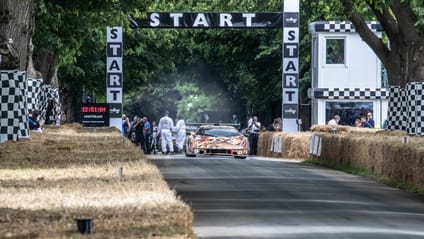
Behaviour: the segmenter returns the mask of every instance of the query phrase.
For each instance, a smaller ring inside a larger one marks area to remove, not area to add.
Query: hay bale
[[[353,167],[362,168],[391,179],[400,180],[417,188],[424,189],[424,137],[410,137],[409,143],[405,144],[401,141],[403,137],[395,136],[398,134],[383,133],[376,131],[363,131],[362,134],[356,132],[348,135],[338,135],[322,133],[320,135],[323,139],[320,159],[324,160],[331,165],[335,165],[340,166],[345,165]]]
[[[336,133],[339,134],[346,134],[350,133],[353,127],[347,126],[343,126],[339,125],[335,126],[323,125],[313,125],[310,129],[310,131],[315,133],[320,132],[325,132],[329,133],[333,130],[331,129],[336,129]]]
[[[293,133],[277,132],[265,132],[260,134],[258,142],[258,148],[257,155],[259,156],[279,158],[294,159],[304,159],[308,157],[309,151],[309,141],[311,134],[310,132]],[[273,137],[278,136],[280,141],[281,139],[282,152],[275,152],[270,150],[272,145]]]
[[[0,206],[1,235],[12,238],[79,238],[74,219],[78,217],[93,217],[95,233],[89,236],[95,238],[193,238],[192,224],[193,216],[190,208],[178,198],[175,192],[170,190],[156,166],[148,162],[139,148],[135,146],[117,130],[104,129],[99,132],[84,130],[78,125],[65,125],[58,128],[46,128],[43,133],[34,134],[29,141],[8,141],[0,145]],[[118,166],[123,168],[122,179],[118,172]]]

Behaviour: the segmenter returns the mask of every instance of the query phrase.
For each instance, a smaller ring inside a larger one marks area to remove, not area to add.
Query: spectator
[[[258,120],[257,116],[253,116],[251,121],[249,120],[250,124],[249,122],[248,128],[249,134],[248,138],[249,142],[249,155],[256,155],[257,153],[257,146],[259,133],[261,128],[261,124]]]
[[[122,135],[125,137],[127,137],[129,133],[130,129],[130,122],[128,117],[124,114],[122,114]]]
[[[152,129],[147,117],[145,116],[143,117],[144,125],[144,138],[145,152],[146,154],[150,154],[151,152],[151,141]]]
[[[354,127],[362,127],[361,119],[360,118],[356,118],[354,121]]]
[[[134,143],[136,143],[136,138],[135,127],[136,122],[137,124],[137,120],[138,116],[136,114],[133,118],[133,120],[130,124],[129,133],[128,138]]]
[[[57,114],[55,119],[56,123],[56,126],[59,126],[63,124],[66,120],[66,115],[64,111],[59,111],[61,112]]]
[[[280,118],[276,118],[278,119],[275,119],[272,126],[274,131],[282,131],[282,119]]]
[[[335,126],[338,125],[339,120],[340,122],[340,117],[339,115],[335,115],[334,114],[333,119],[330,120],[327,124],[331,126]]]
[[[367,114],[366,118],[366,122],[372,127],[369,128],[373,128],[375,127],[375,123],[373,119],[373,116],[371,111],[368,111]]]
[[[361,115],[360,121],[361,123],[361,127],[366,128],[373,128],[367,121],[366,117],[365,115]]]
[[[40,114],[38,110],[34,110],[31,116],[28,118],[29,122],[29,129],[37,131],[42,132],[43,127],[44,123],[44,121],[43,120],[39,121],[38,116],[39,118],[39,114]]]
[[[152,125],[152,146],[151,146],[153,150],[154,154],[156,154],[158,150],[158,140],[160,136],[157,134],[159,134],[158,132],[158,128],[155,120],[154,122],[153,120]]]
[[[134,124],[136,143],[143,151],[144,149],[144,133],[143,135],[144,127],[144,123],[141,117],[137,116],[136,123]]]

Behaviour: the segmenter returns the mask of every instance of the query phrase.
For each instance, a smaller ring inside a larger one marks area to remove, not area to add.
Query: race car
[[[236,158],[246,158],[248,151],[248,139],[238,131],[235,127],[226,125],[201,125],[196,131],[191,133],[186,140],[185,155],[189,157],[193,157],[199,155],[225,155],[232,156]]]

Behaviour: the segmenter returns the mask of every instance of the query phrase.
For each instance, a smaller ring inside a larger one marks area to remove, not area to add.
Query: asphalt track
[[[414,194],[395,189],[362,177],[293,161],[275,160],[252,157],[244,160],[225,157],[209,157],[187,158],[181,154],[171,156],[149,156],[150,161],[157,165],[171,188],[175,189],[182,199],[192,207],[194,214],[194,230],[199,238],[241,238],[338,239],[352,238],[359,239],[389,239],[424,238],[424,199]]]

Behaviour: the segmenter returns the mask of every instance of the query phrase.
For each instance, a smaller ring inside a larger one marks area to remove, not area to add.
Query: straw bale
[[[320,132],[324,132],[331,133],[333,129],[335,129],[335,133],[338,134],[365,134],[363,133],[370,134],[375,134],[383,132],[385,132],[386,131],[382,129],[366,128],[356,127],[340,125],[335,126],[325,125],[315,125],[311,127],[310,131],[316,133]]]
[[[352,133],[348,135],[319,133],[323,138],[322,149],[320,158],[331,165],[346,165],[359,168],[362,168],[388,178],[401,181],[409,184],[417,188],[424,189],[424,137],[410,137],[407,144],[403,143],[404,134],[387,132],[375,131],[379,133],[376,133],[372,131],[364,132],[362,134]]]
[[[30,140],[14,142],[10,141],[0,145],[0,234],[7,237],[44,238],[80,238],[74,219],[81,217],[92,217],[94,222],[94,232],[90,238],[195,238],[192,228],[193,216],[190,208],[176,196],[175,191],[171,191],[157,168],[146,160],[141,150],[124,137],[116,129],[85,129],[78,125],[74,124],[61,127],[48,127],[41,133],[33,133]],[[123,167],[123,177],[119,178],[118,167]]]
[[[311,132],[294,133],[274,132],[265,132],[260,135],[258,145],[258,155],[268,157],[305,159],[309,157],[309,150],[310,138],[313,134],[323,137],[320,159],[325,160],[329,165],[340,166],[345,165],[353,167],[365,169],[387,178],[404,182],[424,191],[424,137],[417,137],[407,136],[406,132],[402,131],[390,131],[379,129],[358,128],[347,126],[335,126],[336,130],[335,134],[329,132],[333,126],[323,125],[316,125],[311,128]],[[282,153],[276,153],[270,151],[273,136],[280,136],[282,141]],[[407,138],[408,143],[403,143],[405,138]]]
[[[311,134],[310,132],[295,133],[275,132],[265,132],[260,134],[258,142],[258,148],[257,155],[261,156],[278,158],[295,159],[304,159],[308,157],[309,151],[309,141]],[[271,151],[272,139],[275,136],[279,136],[281,140],[282,148],[282,152],[280,153]]]

